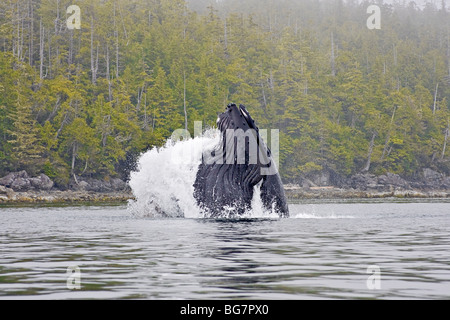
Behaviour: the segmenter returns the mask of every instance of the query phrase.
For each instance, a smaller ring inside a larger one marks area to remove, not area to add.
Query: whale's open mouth
[[[253,119],[251,117],[244,105],[239,105],[239,107],[235,104],[229,104],[227,107],[225,112],[219,115],[217,122],[218,129],[223,132],[228,129],[241,129],[244,131],[251,129],[258,130]]]
[[[266,145],[260,135],[260,132],[254,121],[247,110],[244,105],[229,104],[224,112],[219,115],[217,122],[218,129],[221,131],[221,142],[218,149],[213,152],[213,156],[205,155],[206,163],[218,162],[230,165],[243,165],[252,166],[255,168],[271,167],[271,154],[270,150]],[[271,174],[277,174],[274,170]]]
[[[194,186],[194,195],[199,206],[204,209],[208,216],[217,217],[223,213],[226,208],[233,208],[234,214],[241,215],[251,208],[255,187],[260,186],[260,197],[265,209],[277,212],[281,216],[288,216],[288,209],[282,183],[269,149],[260,134],[267,131],[259,130],[246,108],[242,105],[229,104],[224,112],[218,115],[217,126],[221,133],[221,138],[219,144],[211,150],[204,150]]]

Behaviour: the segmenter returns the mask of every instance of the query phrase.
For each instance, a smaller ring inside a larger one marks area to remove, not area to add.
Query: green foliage
[[[134,0],[76,1],[82,12],[82,29],[69,31],[65,25],[67,1],[18,0],[0,2],[0,173],[21,169],[46,173],[61,186],[66,186],[71,175],[109,176],[126,175],[125,162],[146,149],[162,145],[175,129],[184,128],[186,118],[192,134],[194,121],[203,121],[204,127],[214,124],[218,114],[228,102],[244,103],[261,128],[280,130],[280,167],[283,178],[292,180],[325,169],[341,175],[350,175],[366,169],[377,174],[388,172],[415,175],[424,167],[433,167],[449,174],[450,62],[449,13],[428,4],[423,10],[403,5],[382,5],[382,30],[367,30],[366,25],[368,2],[327,0],[319,1],[224,0],[219,3],[207,0],[189,0],[192,9],[182,0]]]
[[[57,172],[53,166],[50,162],[51,161],[46,161],[44,164],[43,169],[43,173],[48,176],[48,177],[52,179],[56,177],[57,176]]]

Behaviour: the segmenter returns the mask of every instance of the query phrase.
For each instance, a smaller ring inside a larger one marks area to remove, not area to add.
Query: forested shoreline
[[[0,177],[24,170],[31,176],[46,175],[60,188],[67,188],[82,179],[120,179],[126,181],[138,155],[152,147],[163,145],[175,129],[187,127],[192,134],[195,121],[203,121],[203,127],[213,126],[219,112],[230,102],[245,104],[260,128],[280,129],[280,171],[284,182],[298,183],[313,181],[325,175],[331,184],[360,175],[377,177],[395,174],[409,180],[421,179],[429,169],[442,177],[450,175],[450,16],[444,1],[437,6],[431,3],[422,8],[403,1],[393,5],[377,3],[381,9],[381,30],[369,30],[366,25],[370,1],[310,0],[295,1],[255,0],[191,1],[187,3],[182,0],[8,0],[0,2]],[[67,8],[74,4],[81,8],[81,29],[67,29]]]

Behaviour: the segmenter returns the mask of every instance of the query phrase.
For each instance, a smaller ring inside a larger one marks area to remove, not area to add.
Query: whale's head
[[[250,208],[255,186],[260,183],[261,199],[265,207],[270,210],[276,210],[280,216],[288,216],[288,210],[282,183],[269,149],[260,135],[260,131],[244,105],[229,104],[224,112],[218,115],[217,126],[221,133],[220,144],[213,150],[207,150],[203,154],[203,160],[196,177],[195,188],[195,196],[199,204],[213,216],[219,216],[225,207],[232,205],[239,215]]]
[[[217,123],[218,128],[222,133],[229,129],[234,129],[232,130],[241,129],[244,131],[251,129],[258,131],[254,121],[247,110],[242,104],[238,106],[235,104],[229,104],[226,109],[226,111],[218,116]]]
[[[271,159],[271,152],[260,135],[260,131],[244,105],[229,104],[224,112],[218,115],[217,126],[221,133],[221,142],[219,146],[220,152],[216,150],[214,153],[215,157],[214,161],[219,161],[223,160],[223,163],[229,165],[246,165],[248,169],[255,170],[259,168],[262,174],[255,176],[251,183],[258,183],[262,175],[269,174],[277,174],[276,169]],[[272,171],[264,169],[268,167],[274,169]]]

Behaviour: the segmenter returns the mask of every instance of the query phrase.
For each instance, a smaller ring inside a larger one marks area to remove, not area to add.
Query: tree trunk
[[[106,45],[106,76],[108,83],[108,101],[111,102],[112,100],[112,86],[110,72],[110,62],[109,51],[109,47],[107,43]]]
[[[16,50],[17,46],[14,33],[15,33],[14,28],[15,30],[15,20],[18,20],[13,12],[11,15],[11,20],[10,22],[12,27],[11,30],[12,35],[11,39],[12,43],[12,54],[14,58],[16,55]],[[14,9],[12,5],[11,7],[11,11],[15,10]]]
[[[97,77],[98,63],[98,45],[97,47],[96,62],[94,59],[94,32],[93,21],[93,17],[91,17],[91,41],[90,48],[91,48],[90,52],[91,56],[91,76],[92,76],[91,80],[94,85],[96,84]]]
[[[397,66],[397,50],[395,46],[395,44],[393,44],[393,60],[394,66]]]
[[[437,83],[434,96],[433,111],[433,115],[434,115],[436,110],[436,106],[437,96],[439,83]]]
[[[138,112],[139,112],[141,107],[142,97],[146,88],[146,84],[144,80],[144,83],[141,88],[138,87],[137,103],[136,110]]]
[[[60,0],[56,0],[56,6],[57,4],[56,12],[57,16],[54,22],[55,30],[55,35],[59,34],[58,33],[58,25],[60,17],[59,12],[59,8]]]
[[[392,115],[391,120],[388,131],[386,138],[384,148],[380,160],[381,162],[384,158],[386,154],[389,143],[390,137],[391,132],[393,123],[395,118],[396,106],[394,106],[393,114]],[[388,155],[390,152],[389,150]]]
[[[77,152],[77,143],[75,142],[73,146],[72,153],[72,157],[71,172],[77,185],[78,185],[78,183],[74,170],[76,158]]]
[[[69,66],[72,65],[73,59],[73,30],[69,30],[69,35],[70,33],[69,39],[70,37],[69,45],[68,60],[68,64]]]
[[[39,72],[41,81],[44,77],[43,73],[44,55],[44,45],[45,31],[43,26],[42,25],[42,19],[40,22],[40,46],[39,50],[40,60],[40,65],[39,69],[40,73]]]
[[[447,56],[448,72],[448,77],[450,77],[450,30],[448,27],[447,30]]]
[[[58,130],[55,137],[55,140],[57,140],[63,128],[67,122],[68,121],[68,117],[69,113],[67,111],[64,116],[64,118],[59,129]]]
[[[128,46],[129,42],[128,36],[125,25],[123,17],[123,16],[122,10],[119,3],[119,12],[123,28],[125,38],[127,42],[126,41],[126,46]]]
[[[449,118],[448,123],[447,128],[446,128],[444,136],[444,142],[442,151],[440,160],[442,161],[444,159],[445,155],[447,142],[448,138],[450,135],[450,120]]]
[[[147,95],[145,92],[144,101],[144,118],[143,129],[144,131],[148,131],[148,123],[147,110],[147,106],[146,101]]]
[[[51,34],[49,29],[48,32],[48,66],[46,71],[46,75],[48,74],[51,79],[52,76],[52,71],[51,54],[51,45],[52,39]]]
[[[331,33],[331,75],[334,77],[336,75],[335,64],[335,57],[334,40],[334,35],[335,34]]]
[[[114,2],[114,15],[113,19],[114,23],[114,35],[116,42],[116,79],[120,78],[119,77],[119,42],[118,29],[116,19],[116,2]]]
[[[30,9],[29,16],[30,20],[29,27],[29,65],[32,66],[33,66],[33,62],[34,42],[33,44],[34,36],[34,13],[32,0],[29,0],[29,11]]]
[[[20,2],[18,2],[17,5],[17,20],[18,18],[17,27],[17,40],[18,44],[17,49],[17,57],[19,61],[23,61],[23,17],[21,17],[19,6]]]
[[[107,115],[103,117],[102,132],[102,146],[103,148],[106,147],[107,141],[107,139],[110,133],[111,119],[111,115],[107,114],[109,115]]]
[[[229,49],[228,48],[228,42],[227,27],[227,22],[225,17],[224,22],[224,42],[225,50]]]
[[[262,81],[261,83],[260,86],[261,84],[262,93],[264,108],[267,109],[267,102],[264,88],[264,84]]]
[[[186,74],[184,70],[183,72],[183,78],[184,84],[183,82],[184,88],[183,86],[184,91],[183,98],[184,111],[185,119],[185,129],[187,132],[188,128],[188,120],[187,115],[186,98]]]
[[[120,78],[119,77],[119,43],[118,32],[116,32],[116,79]]]
[[[363,172],[368,172],[370,168],[371,162],[371,157],[373,152],[374,142],[376,136],[376,132],[373,132],[371,140],[369,144],[369,147],[367,161],[365,166],[362,171]]]
[[[154,132],[155,126],[155,110],[153,106],[152,111],[153,115],[152,116],[152,133]]]

